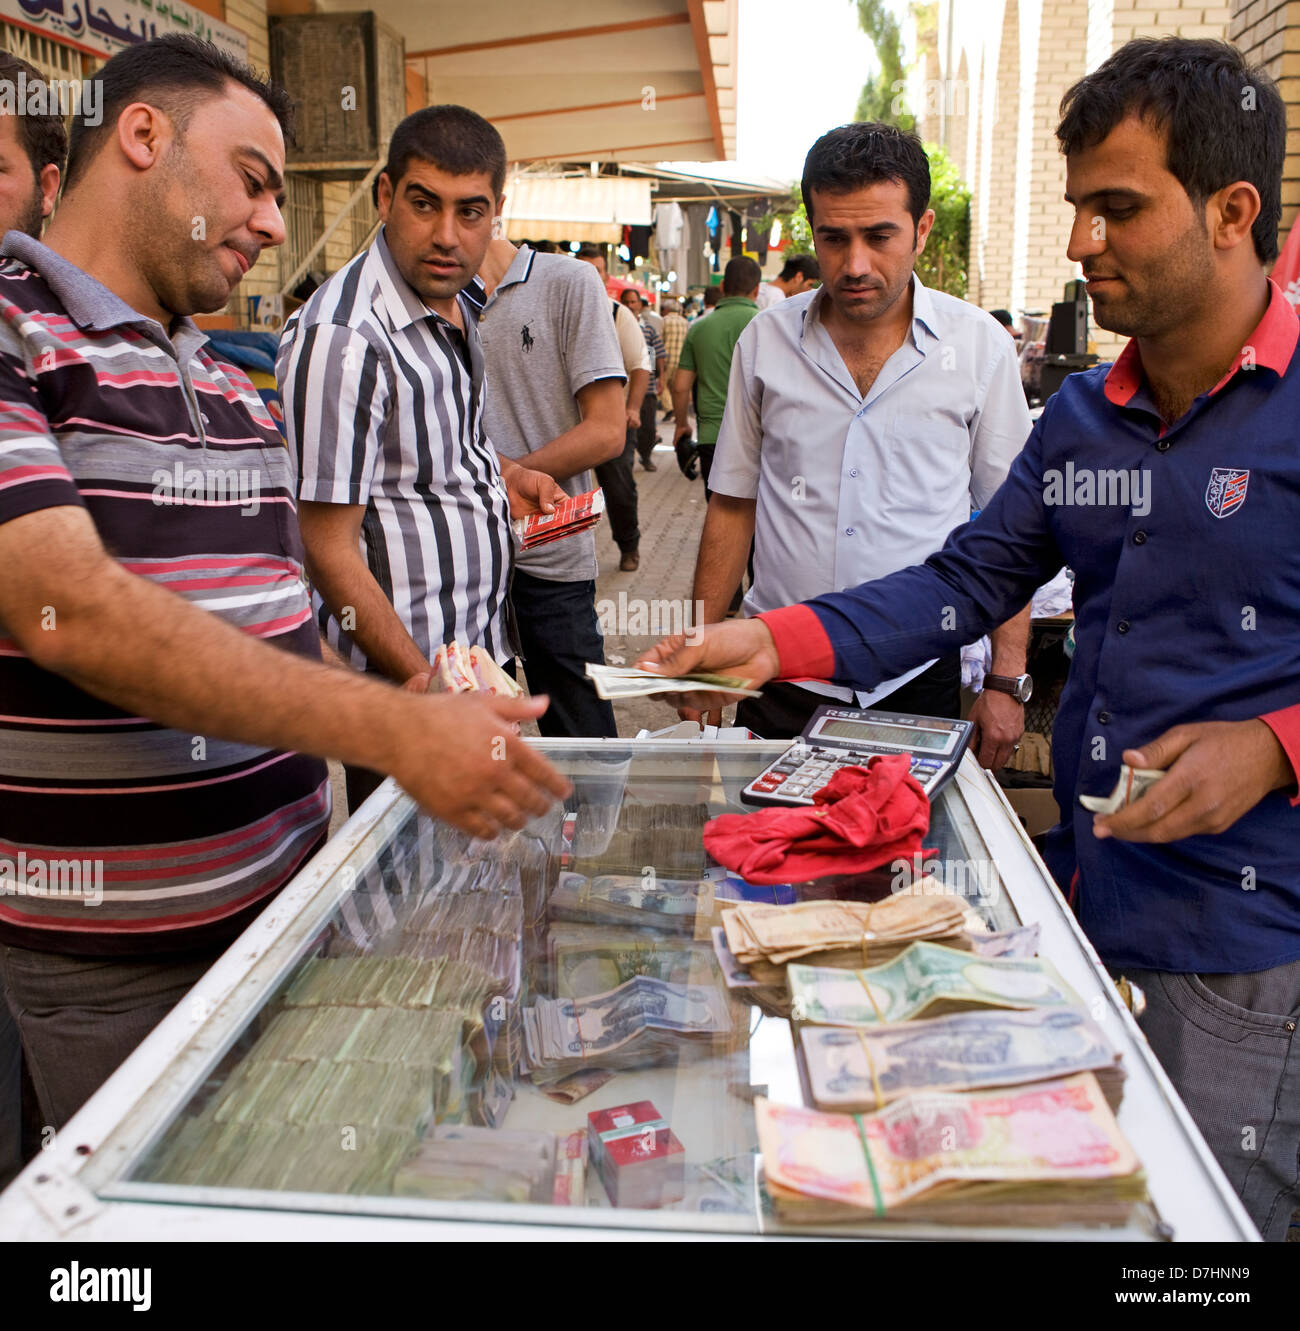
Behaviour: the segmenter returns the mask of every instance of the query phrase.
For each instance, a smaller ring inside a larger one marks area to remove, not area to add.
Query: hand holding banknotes
[[[537,513],[550,514],[567,498],[566,493],[552,477],[543,472],[526,468],[502,458],[502,476],[509,498],[510,514],[513,519]]]
[[[512,698],[480,692],[431,694],[411,701],[425,710],[410,717],[394,738],[391,761],[383,766],[418,803],[441,819],[479,838],[493,839],[502,828],[521,829],[531,817],[545,813],[555,798],[566,796],[570,785],[545,758],[518,736],[512,723],[534,719],[546,710],[548,698]],[[407,692],[415,692],[415,680],[407,680]]]
[[[1219,834],[1230,827],[1270,792],[1295,784],[1295,775],[1278,739],[1264,722],[1254,719],[1241,722],[1211,722],[1175,726],[1139,750],[1125,750],[1121,760],[1133,768],[1167,769],[1166,774],[1137,799],[1113,813],[1096,816],[1092,827],[1098,839],[1113,837],[1127,841],[1165,843],[1200,834]]]
[[[755,690],[779,674],[779,659],[771,633],[760,619],[736,619],[698,628],[688,635],[678,634],[665,638],[645,652],[634,664],[636,668],[672,677],[688,674],[711,673],[744,678]],[[734,701],[734,694],[697,692],[688,695],[690,706],[703,712],[721,708]]]

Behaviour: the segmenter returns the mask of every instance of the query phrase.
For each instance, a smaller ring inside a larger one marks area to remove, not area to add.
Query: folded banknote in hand
[[[586,663],[586,674],[593,682],[599,697],[606,700],[701,692],[729,693],[739,697],[759,697],[761,692],[750,687],[751,681],[735,677],[705,673],[695,673],[674,677],[668,677],[630,667],[613,667]]]
[[[1080,803],[1090,811],[1102,814],[1111,814],[1134,802],[1166,774],[1164,770],[1135,768],[1122,764],[1116,785],[1108,796],[1079,796]]]

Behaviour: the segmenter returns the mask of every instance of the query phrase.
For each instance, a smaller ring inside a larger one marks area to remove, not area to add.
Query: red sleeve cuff
[[[813,610],[805,605],[800,604],[757,615],[772,634],[779,658],[779,678],[787,680],[809,679],[829,681],[834,675],[835,654],[823,625]]]
[[[1300,806],[1300,704],[1264,715],[1259,718],[1272,730],[1282,747],[1297,779],[1297,793],[1291,800],[1293,806]]]

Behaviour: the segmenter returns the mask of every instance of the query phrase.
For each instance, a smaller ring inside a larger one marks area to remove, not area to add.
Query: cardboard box
[[[1059,808],[1051,790],[1044,788],[1005,789],[1005,795],[1031,837],[1046,831],[1061,821]]]

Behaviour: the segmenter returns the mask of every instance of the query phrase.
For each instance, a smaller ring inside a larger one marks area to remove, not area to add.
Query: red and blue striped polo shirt
[[[11,231],[0,251],[0,523],[48,507],[78,505],[88,510],[107,549],[127,568],[251,635],[299,655],[319,660],[296,521],[294,463],[262,401],[242,371],[216,358],[192,320],[177,319],[170,336],[81,270],[29,237]],[[174,731],[122,711],[34,664],[0,623],[0,942],[69,954],[131,956],[187,951],[232,939],[319,844],[329,824],[330,798],[325,764],[318,759]]]

